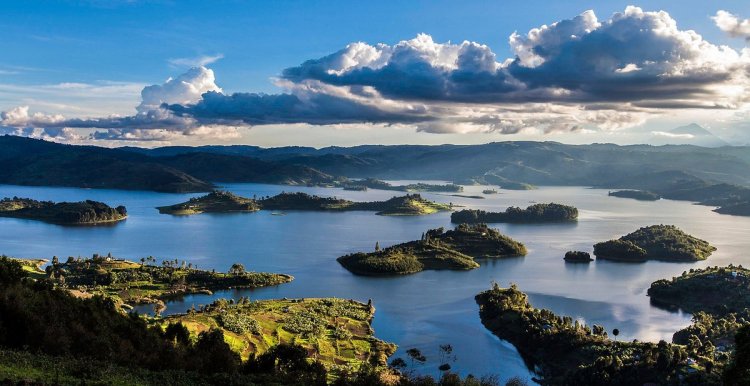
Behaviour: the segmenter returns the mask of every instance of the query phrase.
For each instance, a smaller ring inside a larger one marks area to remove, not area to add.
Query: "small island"
[[[726,364],[727,356],[714,358],[713,353],[707,356],[704,347],[697,345],[676,345],[662,341],[658,343],[610,340],[603,326],[588,326],[568,316],[559,316],[549,310],[533,308],[529,303],[528,296],[513,285],[508,288],[502,288],[495,284],[492,289],[478,294],[475,299],[480,308],[480,318],[485,327],[500,338],[508,341],[516,347],[530,369],[534,370],[542,378],[540,383],[546,385],[576,385],[609,384],[623,385],[672,384],[669,380],[682,379],[682,384],[721,385],[720,371],[711,371]],[[613,329],[615,339],[620,330]]]
[[[661,199],[661,196],[655,193],[649,191],[635,190],[620,190],[616,191],[609,191],[608,196],[624,198],[629,198],[638,200],[643,201],[655,201]]]
[[[374,306],[355,301],[331,298],[279,299],[254,301],[241,297],[237,302],[232,300],[220,299],[198,310],[190,310],[187,314],[171,316],[161,322],[164,327],[178,322],[187,327],[191,335],[197,336],[201,332],[217,328],[221,330],[230,346],[244,360],[262,355],[279,344],[300,345],[307,353],[307,357],[316,358],[330,371],[336,373],[351,364],[356,371],[362,363],[381,367],[387,365],[387,358],[396,351],[396,345],[376,339],[371,324],[375,311]]]
[[[634,232],[614,240],[594,244],[594,255],[599,259],[603,259],[630,262],[642,262],[648,260],[653,260],[686,262],[704,260],[716,249],[707,242],[689,235],[672,225],[655,225],[641,228]]]
[[[260,209],[258,203],[254,200],[238,196],[230,192],[224,191],[214,191],[204,196],[192,198],[187,202],[169,206],[158,207],[159,212],[176,215],[189,215],[201,213],[216,213],[239,212],[252,212]]]
[[[481,192],[486,195],[497,194],[498,192],[497,190],[493,189],[486,189]]]
[[[577,263],[589,263],[593,260],[588,252],[580,251],[569,251],[565,253],[564,259],[566,262]]]
[[[123,205],[113,208],[103,203],[89,200],[78,202],[63,202],[39,201],[27,198],[12,197],[0,200],[0,217],[8,217],[37,220],[62,225],[92,225],[117,222],[127,218],[127,210]]]
[[[233,288],[255,288],[278,285],[292,281],[291,275],[246,271],[242,264],[233,264],[228,273],[221,273],[213,271],[200,270],[191,263],[176,259],[162,261],[160,266],[155,265],[157,260],[152,257],[142,258],[140,263],[115,258],[110,255],[104,256],[95,253],[92,258],[68,257],[64,263],[55,256],[45,270],[45,276],[54,282],[61,288],[70,290],[75,296],[86,297],[101,294],[129,307],[139,304],[161,303],[162,300],[194,293],[211,293],[211,291]]]
[[[450,205],[437,203],[424,199],[418,194],[409,194],[399,197],[394,197],[386,201],[358,202],[332,197],[322,197],[301,192],[289,193],[283,192],[275,196],[256,199],[245,198],[226,192],[214,192],[202,197],[193,198],[187,202],[169,206],[159,207],[160,213],[178,215],[187,215],[208,212],[251,212],[259,210],[285,211],[290,210],[315,211],[373,211],[380,215],[423,215],[452,210]]]
[[[408,242],[381,249],[376,242],[375,252],[367,253],[361,252],[343,256],[337,259],[340,264],[354,274],[370,276],[397,275],[411,274],[425,270],[466,270],[478,268],[477,258],[497,258],[523,256],[527,253],[524,245],[483,224],[470,225],[462,224],[446,232],[443,228],[433,229],[425,232],[421,240]]]
[[[504,212],[487,212],[482,210],[470,209],[463,210],[452,213],[451,218],[451,222],[456,223],[534,223],[563,222],[576,221],[578,217],[578,211],[576,207],[554,203],[546,204],[534,204],[524,209],[517,207],[510,207]]]

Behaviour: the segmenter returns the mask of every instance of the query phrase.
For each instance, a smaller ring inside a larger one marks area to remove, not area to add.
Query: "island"
[[[63,202],[39,201],[28,198],[13,197],[0,200],[0,217],[8,217],[37,220],[62,225],[92,225],[117,222],[127,218],[127,210],[123,205],[113,208],[103,203],[90,200],[78,202]]]
[[[685,233],[673,225],[652,225],[654,226],[643,227],[634,232],[616,239],[598,243],[594,245],[594,255],[599,259],[603,259],[628,262],[642,262],[648,260],[655,260],[685,262],[704,260],[717,249],[705,241],[694,237]]]
[[[593,260],[588,252],[580,251],[569,251],[565,253],[564,259],[566,262],[577,263],[589,263]]]
[[[411,274],[425,270],[470,270],[480,266],[474,259],[483,258],[495,258],[524,256],[527,252],[524,245],[483,224],[461,224],[454,229],[446,231],[442,228],[428,230],[420,240],[408,242],[381,249],[376,242],[375,252],[367,253],[359,252],[339,257],[337,261],[345,268],[356,275],[375,276],[400,275]]]
[[[343,188],[346,190],[360,190],[358,188],[399,191],[408,192],[444,192],[459,193],[463,191],[463,187],[452,183],[446,184],[439,184],[415,183],[404,185],[394,185],[378,179],[372,178],[365,178],[367,179],[355,180],[348,180],[343,183]]]
[[[655,193],[649,191],[635,190],[620,190],[616,191],[609,191],[608,196],[624,198],[629,198],[638,200],[643,201],[655,201],[661,199],[661,196]]]
[[[176,215],[189,215],[201,213],[216,213],[239,212],[251,212],[260,210],[260,206],[255,200],[242,197],[226,191],[220,191],[216,190],[204,196],[192,198],[186,202],[169,206],[158,207],[159,212]]]
[[[661,341],[657,343],[609,339],[604,327],[596,325],[590,327],[568,316],[560,316],[547,309],[536,309],[529,304],[528,296],[513,285],[506,289],[494,284],[492,288],[476,296],[481,320],[485,327],[500,338],[509,342],[515,346],[530,369],[541,377],[538,382],[544,385],[636,385],[656,384],[721,385],[721,371],[716,371],[727,364],[727,357],[716,357],[701,346],[684,346]],[[616,338],[620,330],[613,329]]]
[[[331,298],[278,299],[268,300],[252,300],[243,297],[237,301],[220,299],[197,310],[191,309],[186,314],[171,316],[160,321],[164,329],[171,324],[179,323],[186,326],[191,335],[196,336],[202,331],[220,329],[232,349],[244,360],[261,356],[279,345],[298,345],[303,348],[307,357],[314,358],[325,366],[328,373],[339,374],[348,368],[356,372],[363,363],[375,367],[387,366],[387,358],[396,351],[396,345],[376,339],[371,324],[375,311],[373,305],[350,300]]]
[[[487,212],[482,210],[470,209],[465,209],[452,213],[451,218],[451,222],[456,223],[534,223],[565,222],[576,221],[578,217],[578,211],[576,207],[554,203],[546,204],[534,204],[524,209],[517,207],[510,207],[503,212]]]
[[[213,192],[205,196],[195,198],[183,203],[157,208],[160,213],[178,215],[188,215],[206,212],[250,212],[260,210],[284,211],[289,210],[318,211],[373,211],[380,215],[423,215],[452,210],[451,205],[437,203],[424,199],[418,194],[409,194],[384,201],[358,202],[332,197],[322,197],[300,192],[283,192],[274,196],[255,199],[244,198],[227,192]]]
[[[481,192],[486,195],[497,194],[498,192],[497,190],[493,189],[486,189]]]
[[[242,264],[233,264],[228,273],[221,273],[213,271],[201,270],[190,263],[176,259],[162,261],[160,266],[155,265],[157,260],[152,257],[143,257],[139,263],[116,258],[110,255],[94,254],[91,258],[69,257],[64,263],[55,256],[45,270],[46,276],[61,288],[70,290],[74,295],[84,297],[103,295],[128,308],[138,304],[160,304],[164,300],[194,293],[208,293],[212,291],[233,288],[255,288],[278,285],[292,281],[291,275],[246,271]]]

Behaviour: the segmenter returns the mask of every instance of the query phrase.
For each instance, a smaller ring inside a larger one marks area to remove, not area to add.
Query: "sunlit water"
[[[0,253],[19,257],[88,256],[96,252],[134,260],[151,255],[161,259],[184,259],[205,268],[226,271],[232,263],[241,262],[250,270],[294,274],[293,283],[251,291],[225,291],[214,294],[190,296],[168,304],[167,313],[178,313],[220,297],[249,296],[254,299],[334,296],[365,301],[372,299],[377,310],[374,325],[377,337],[400,345],[399,356],[408,348],[419,347],[430,360],[419,371],[437,375],[438,345],[451,343],[457,358],[452,367],[463,374],[498,374],[503,378],[530,375],[513,346],[494,337],[481,324],[473,297],[496,281],[505,286],[512,282],[530,294],[532,305],[620,331],[620,339],[671,340],[672,332],[689,324],[690,315],[652,307],[645,291],[653,280],[675,276],[691,268],[732,263],[750,265],[746,251],[750,249],[750,219],[716,214],[708,207],[667,200],[648,202],[606,196],[608,191],[573,187],[550,187],[532,191],[505,191],[482,200],[424,193],[428,199],[488,210],[502,210],[511,205],[524,207],[533,202],[555,202],[573,205],[581,210],[578,223],[569,224],[520,225],[494,224],[500,231],[526,244],[529,252],[526,257],[481,262],[481,268],[469,272],[429,271],[403,277],[373,278],[354,276],[335,262],[337,256],[357,251],[371,251],[377,240],[382,247],[418,238],[426,229],[451,226],[449,213],[412,217],[378,216],[371,212],[322,213],[318,212],[288,212],[282,217],[267,212],[228,214],[205,214],[183,217],[159,214],[154,207],[181,202],[198,194],[180,194],[63,188],[0,186],[0,196],[18,196],[57,201],[95,200],[128,207],[129,219],[112,226],[82,227],[58,226],[30,220],[0,218]],[[598,261],[587,264],[565,264],[562,259],[566,250],[592,251],[592,244],[622,235],[644,226],[661,223],[673,224],[719,248],[706,262],[692,263],[651,262],[634,264]],[[252,184],[231,184],[225,188],[246,197],[272,195],[285,191],[298,191],[357,200],[384,200],[400,193],[374,190],[359,192],[331,189]],[[463,194],[480,195],[483,187],[466,187]]]

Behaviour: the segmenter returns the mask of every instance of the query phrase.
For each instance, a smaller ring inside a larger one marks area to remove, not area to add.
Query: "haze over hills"
[[[666,145],[671,144],[678,145],[682,144],[706,147],[716,147],[729,146],[729,143],[696,123],[678,127],[668,131],[654,131],[652,136],[648,143],[654,145]]]

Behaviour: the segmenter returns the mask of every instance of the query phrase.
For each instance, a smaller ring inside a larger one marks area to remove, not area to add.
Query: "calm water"
[[[670,340],[674,331],[689,324],[690,315],[658,309],[650,305],[645,291],[653,280],[675,276],[690,268],[733,263],[750,266],[750,259],[745,252],[750,249],[750,218],[714,214],[709,208],[676,201],[643,202],[607,196],[607,191],[574,187],[553,187],[530,191],[502,191],[483,200],[454,197],[443,194],[422,194],[430,199],[489,210],[503,210],[510,205],[526,207],[531,202],[556,202],[574,205],[580,209],[580,219],[576,224],[526,225],[495,224],[500,231],[526,244],[530,253],[525,257],[483,262],[481,268],[468,272],[428,271],[414,275],[392,278],[370,278],[353,276],[335,261],[336,257],[351,252],[372,250],[377,240],[382,247],[418,238],[427,228],[450,227],[449,213],[415,217],[387,217],[368,212],[329,213],[289,212],[284,216],[273,216],[268,211],[240,214],[204,214],[186,217],[160,215],[154,207],[176,203],[198,195],[63,188],[0,186],[0,196],[19,196],[58,201],[96,200],[128,207],[129,219],[109,227],[66,227],[27,220],[0,218],[0,253],[18,257],[87,256],[97,252],[135,260],[150,254],[160,259],[185,259],[201,267],[226,271],[233,262],[240,262],[251,270],[287,273],[296,276],[291,284],[251,291],[228,291],[209,296],[190,296],[168,305],[167,313],[183,312],[192,305],[208,304],[214,297],[249,296],[256,299],[284,297],[339,297],[366,301],[371,298],[377,310],[373,326],[379,338],[400,344],[399,357],[407,348],[418,347],[432,360],[419,371],[436,374],[438,344],[452,343],[457,360],[452,367],[464,374],[500,374],[503,379],[514,375],[530,376],[514,348],[487,332],[481,324],[473,297],[496,281],[505,286],[512,282],[531,295],[532,304],[590,323],[603,324],[608,331],[619,327],[621,339]],[[562,259],[565,251],[575,249],[592,252],[592,244],[634,231],[638,227],[660,223],[672,224],[719,247],[709,261],[691,264],[651,262],[640,264],[593,262],[589,264],[565,264]],[[299,191],[358,200],[388,199],[399,192],[376,191],[356,192],[333,189],[251,184],[231,184],[225,188],[246,197],[272,195],[284,191]],[[464,194],[481,194],[482,187],[466,187]]]

